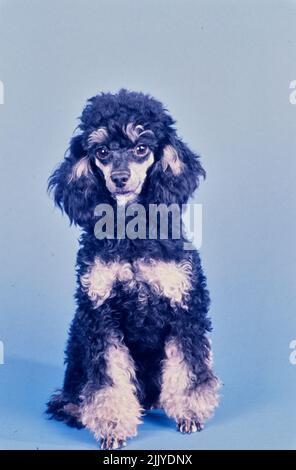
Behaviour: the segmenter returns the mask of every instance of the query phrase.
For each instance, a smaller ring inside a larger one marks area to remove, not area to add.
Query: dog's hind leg
[[[50,415],[50,417],[56,419],[56,420],[65,422],[69,427],[75,427],[79,429],[83,427],[80,418],[80,410],[79,405],[73,404],[68,396],[61,390],[57,390],[51,397],[47,405],[46,413]]]
[[[85,349],[81,341],[83,335],[78,322],[77,319],[81,314],[83,312],[78,311],[71,326],[68,344],[66,351],[66,368],[63,386],[61,390],[57,390],[51,397],[47,405],[46,413],[52,418],[63,422],[72,427],[82,428],[80,408],[80,393],[86,381],[86,374],[84,365]]]

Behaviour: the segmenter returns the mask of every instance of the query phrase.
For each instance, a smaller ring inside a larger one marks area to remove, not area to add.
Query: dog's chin
[[[139,183],[137,187],[133,189],[128,190],[123,188],[112,192],[111,194],[114,199],[116,199],[118,205],[125,205],[129,203],[135,202],[141,190],[141,184]]]
[[[132,202],[136,201],[138,194],[136,191],[117,191],[113,193],[112,192],[112,197],[117,200],[116,201],[118,205],[125,205]]]

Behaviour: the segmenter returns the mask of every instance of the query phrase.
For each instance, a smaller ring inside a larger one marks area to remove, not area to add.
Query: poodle
[[[149,224],[148,207],[182,207],[198,186],[199,180],[205,176],[199,157],[178,137],[174,121],[162,104],[149,95],[123,89],[116,93],[101,93],[88,100],[63,161],[49,179],[49,190],[53,192],[55,202],[68,216],[71,222],[81,227],[80,247],[77,257],[77,287],[76,296],[77,310],[71,325],[66,350],[66,367],[63,387],[52,395],[46,409],[50,416],[78,428],[85,427],[91,431],[103,449],[115,449],[126,445],[126,440],[136,435],[138,426],[145,411],[154,408],[160,408],[176,422],[177,429],[182,433],[199,432],[218,404],[219,380],[213,370],[211,346],[208,334],[212,327],[208,314],[210,300],[198,250],[186,248],[187,237],[182,233],[179,238],[172,236],[173,223],[169,213],[167,236],[148,236],[148,228],[142,236],[111,236],[96,229],[103,218],[102,205],[115,210],[114,223],[117,229],[122,222],[115,209],[127,211],[134,204],[145,209],[137,216]],[[124,228],[132,221],[131,215],[123,221]],[[162,217],[158,218],[156,224],[156,230]]]

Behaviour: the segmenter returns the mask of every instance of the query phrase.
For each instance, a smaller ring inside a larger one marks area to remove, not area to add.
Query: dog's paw
[[[178,431],[184,434],[188,434],[202,431],[203,427],[204,427],[198,420],[190,419],[180,419],[177,423],[177,427]]]
[[[110,435],[101,439],[101,443],[100,441],[102,451],[103,450],[110,450],[119,449],[126,446],[126,441],[122,439],[118,439],[114,436]]]
[[[47,404],[46,412],[50,417],[55,419],[59,421],[64,421],[68,426],[73,427],[80,429],[84,427],[80,420],[80,410],[79,405],[71,403],[68,399],[62,392],[58,392],[53,394],[50,400]]]

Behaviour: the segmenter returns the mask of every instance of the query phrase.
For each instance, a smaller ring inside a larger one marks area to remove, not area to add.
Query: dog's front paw
[[[103,438],[102,438],[100,443],[101,445],[101,449],[104,450],[110,450],[119,449],[126,446],[126,441],[122,439],[118,439],[114,436],[113,435],[109,435]]]
[[[186,419],[184,418],[177,421],[177,427],[178,431],[184,434],[188,434],[202,431],[203,427],[204,427],[198,420],[192,419]]]

